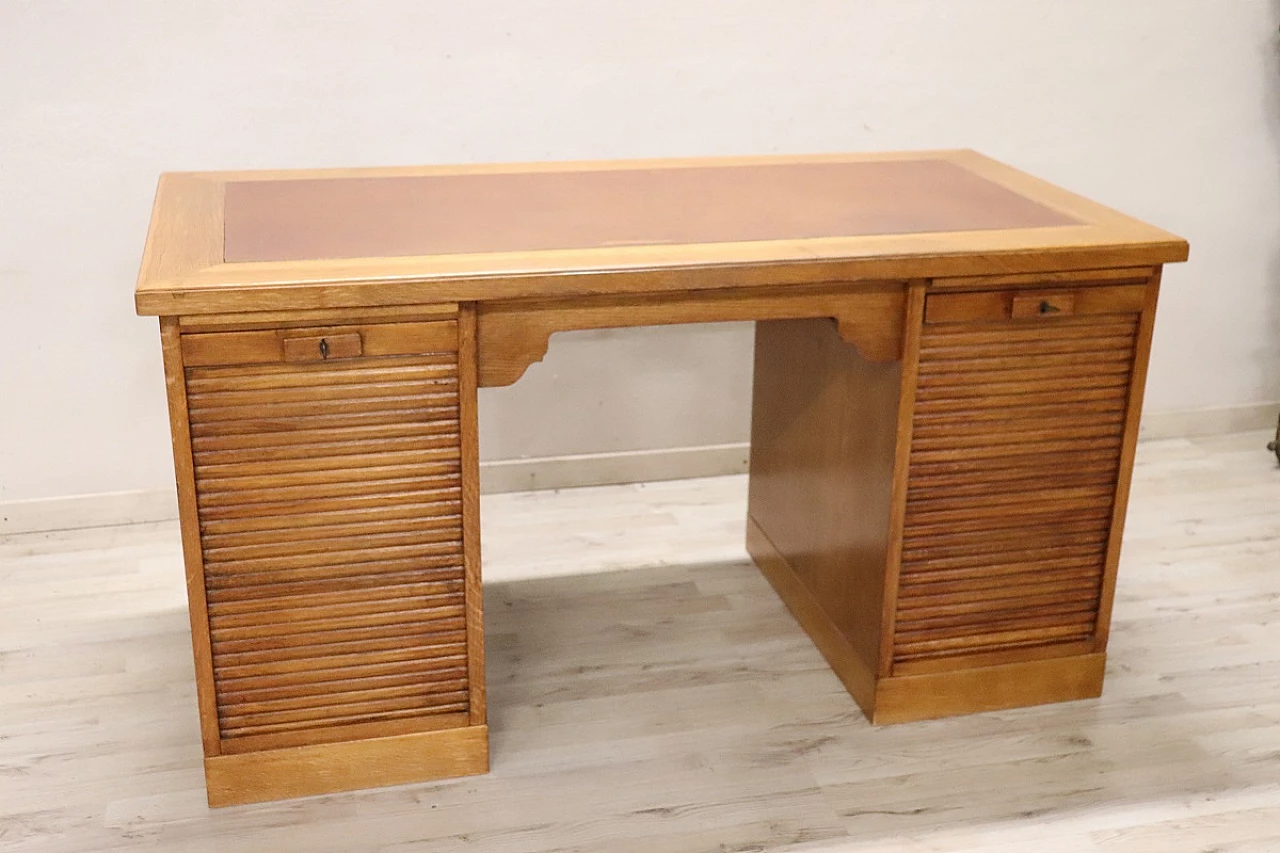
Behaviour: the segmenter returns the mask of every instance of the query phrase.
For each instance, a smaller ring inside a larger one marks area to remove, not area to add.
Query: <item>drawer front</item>
[[[1038,289],[1015,289],[961,293],[942,293],[929,295],[926,300],[925,323],[930,324],[965,322],[974,323],[994,323],[1016,320],[1025,322],[1048,321],[1074,316],[1128,315],[1140,313],[1144,305],[1146,289],[1144,285],[1082,287],[1069,289],[1050,287]]]
[[[894,672],[942,670],[966,657],[1020,654],[1014,651],[1078,646],[1094,638],[1106,561],[1141,310],[1100,310],[1099,292],[1129,288],[1079,289],[1061,303],[1074,309],[1023,317],[1015,315],[1013,297],[1033,293],[953,294],[931,297],[935,317],[923,329],[910,459],[904,538],[894,634]],[[939,315],[967,317],[963,322],[939,322]]]
[[[366,357],[405,356],[426,351],[441,352],[457,352],[457,323],[452,321],[434,322],[369,324],[360,326],[336,326],[236,332],[192,333],[182,335],[183,362],[185,367],[337,361]]]
[[[186,386],[219,728],[224,752],[331,741],[462,723],[468,710],[461,502],[457,334],[454,322],[185,335]],[[289,356],[290,340],[327,340],[328,357]]]

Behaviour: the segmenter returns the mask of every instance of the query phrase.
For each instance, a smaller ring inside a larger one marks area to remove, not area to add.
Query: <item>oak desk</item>
[[[209,802],[220,805],[475,773],[488,770],[478,518],[476,387],[510,384],[544,354],[552,333],[572,329],[733,320],[757,320],[747,545],[754,559],[875,724],[1098,696],[1161,265],[1187,258],[1185,241],[967,151],[914,154],[163,175],[136,292],[138,312],[161,317]]]

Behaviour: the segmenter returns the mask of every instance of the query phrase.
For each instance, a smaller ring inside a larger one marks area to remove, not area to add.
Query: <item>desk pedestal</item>
[[[908,303],[902,364],[874,363],[840,340],[831,324],[818,320],[776,321],[757,325],[748,543],[750,553],[873,723],[890,723],[1098,696],[1101,692],[1107,635],[1158,281],[1080,276],[1069,282],[1013,277],[913,286]]]

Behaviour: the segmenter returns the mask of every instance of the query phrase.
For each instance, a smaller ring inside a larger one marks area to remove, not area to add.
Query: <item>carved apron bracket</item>
[[[530,365],[545,358],[551,334],[562,331],[685,323],[793,319],[831,317],[836,324],[839,335],[871,361],[892,361],[901,359],[907,282],[859,282],[810,287],[783,287],[763,293],[757,290],[716,290],[670,294],[643,294],[578,299],[572,307],[544,300],[522,300],[482,305],[478,315],[479,386],[488,387],[510,385],[520,378]]]

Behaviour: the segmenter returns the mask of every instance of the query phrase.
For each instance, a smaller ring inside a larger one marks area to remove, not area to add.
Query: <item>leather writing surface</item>
[[[620,246],[732,242],[1045,227],[1080,224],[1076,219],[1040,204],[949,162],[924,158],[906,161],[805,163],[385,177],[239,181],[225,185],[224,258],[225,262],[280,261],[526,251]]]

